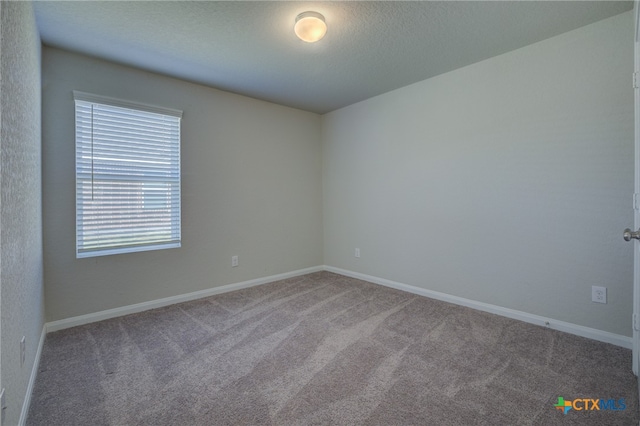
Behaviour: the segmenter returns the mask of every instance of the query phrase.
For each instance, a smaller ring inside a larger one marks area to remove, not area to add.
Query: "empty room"
[[[0,1],[0,425],[639,425],[637,374],[640,356],[640,102],[638,7],[633,1],[416,1],[405,2],[171,1],[5,1]]]

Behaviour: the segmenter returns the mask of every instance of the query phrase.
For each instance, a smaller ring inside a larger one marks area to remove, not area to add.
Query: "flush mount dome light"
[[[309,43],[316,42],[323,38],[327,31],[327,27],[323,15],[316,12],[308,11],[300,14],[296,17],[295,22],[294,30],[297,36],[302,40]]]

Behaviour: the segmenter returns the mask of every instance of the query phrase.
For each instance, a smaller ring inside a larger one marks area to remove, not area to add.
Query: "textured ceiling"
[[[324,113],[394,89],[486,59],[632,9],[633,2],[601,1],[530,1],[375,2],[355,1],[341,2],[235,1],[225,2],[203,1],[85,1],[79,2],[35,1],[37,21],[43,43],[249,96],[318,113]],[[297,39],[293,31],[294,18],[307,9],[317,11],[325,16],[328,27],[327,35],[319,43],[309,44]]]

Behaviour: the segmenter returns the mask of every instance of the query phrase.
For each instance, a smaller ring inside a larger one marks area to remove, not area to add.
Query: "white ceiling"
[[[79,2],[35,1],[35,13],[43,43],[276,103],[319,113],[325,113],[370,97],[474,63],[632,9],[633,2],[603,1],[447,1],[377,2],[355,1],[338,2],[240,1],[83,1]],[[308,44],[297,39],[293,31],[294,18],[309,9],[325,15],[328,28],[327,36],[318,43]]]

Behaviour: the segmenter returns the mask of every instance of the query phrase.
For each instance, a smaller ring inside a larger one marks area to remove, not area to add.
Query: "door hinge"
[[[633,330],[636,331],[640,331],[640,316],[637,314],[633,314],[632,317],[632,322]]]
[[[640,79],[639,72],[634,72],[633,75],[633,88],[635,89],[640,88]]]

